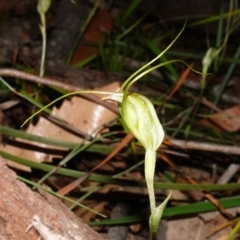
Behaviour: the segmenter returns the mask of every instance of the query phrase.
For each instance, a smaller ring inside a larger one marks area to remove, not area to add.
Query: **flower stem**
[[[154,177],[156,158],[156,151],[154,151],[146,149],[145,158],[145,174],[146,182],[149,194],[150,205],[151,215],[155,215],[154,214],[156,210],[156,206],[154,190]]]
[[[152,232],[151,235],[151,240],[157,240],[157,232]]]

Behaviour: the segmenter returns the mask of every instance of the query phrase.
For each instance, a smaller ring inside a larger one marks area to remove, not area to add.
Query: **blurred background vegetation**
[[[168,191],[172,189],[173,195],[163,215],[168,221],[169,229],[176,218],[184,219],[203,212],[217,210],[224,216],[225,225],[233,227],[226,233],[230,240],[237,232],[237,214],[228,212],[227,208],[238,207],[240,203],[239,165],[240,93],[239,76],[240,34],[240,9],[237,0],[223,1],[178,1],[174,0],[162,1],[145,1],[141,0],[123,1],[64,0],[51,2],[50,7],[43,15],[46,21],[46,56],[42,62],[42,34],[39,28],[42,23],[37,10],[38,0],[8,1],[0,1],[1,22],[0,27],[0,62],[1,90],[0,98],[2,143],[0,154],[7,159],[23,181],[31,180],[33,185],[45,183],[55,192],[59,192],[68,197],[106,215],[109,219],[105,220],[94,214],[88,214],[76,205],[69,206],[73,211],[91,225],[96,225],[99,232],[106,233],[109,225],[122,224],[130,225],[147,221],[148,201],[143,174],[143,164],[144,152],[141,146],[130,134],[119,117],[114,106],[110,112],[116,114],[109,116],[107,110],[100,110],[101,100],[92,99],[95,105],[91,108],[84,102],[71,102],[74,108],[69,112],[61,107],[71,98],[57,103],[54,114],[50,108],[33,119],[30,124],[20,127],[31,114],[64,93],[81,89],[93,89],[103,87],[104,91],[117,91],[117,89],[106,90],[106,86],[116,81],[121,84],[128,76],[162,52],[175,38],[187,20],[187,24],[183,32],[174,45],[160,59],[158,63],[171,62],[145,76],[130,90],[140,92],[149,97],[153,102],[167,137],[158,152],[156,175],[157,198],[160,203]],[[63,134],[61,138],[47,130],[47,135],[42,129],[52,128],[41,119],[49,121],[78,138],[71,140]],[[110,219],[111,213],[119,202],[128,205],[127,215],[114,219]],[[182,60],[204,74],[197,74],[184,65],[170,60]],[[38,76],[43,62],[45,71],[41,77],[46,81],[41,83]],[[144,237],[144,232],[131,229],[131,235]],[[31,157],[37,153],[43,153],[45,158],[38,161]],[[166,233],[166,239],[172,239],[170,233]],[[67,185],[78,179],[73,186]],[[32,155],[25,154],[25,150],[30,151]],[[78,115],[85,115],[80,121]],[[56,111],[62,112],[55,117]],[[76,126],[75,122],[83,122]],[[138,228],[144,229],[144,224]]]

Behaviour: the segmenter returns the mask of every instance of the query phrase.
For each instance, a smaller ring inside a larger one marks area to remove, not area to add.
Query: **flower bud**
[[[164,132],[161,124],[158,118],[155,110],[152,103],[149,99],[142,95],[135,93],[126,93],[126,95],[120,94],[110,96],[104,99],[110,99],[119,102],[119,107],[122,117],[129,129],[138,140],[144,147],[144,148],[149,150],[156,151],[161,144],[163,140],[164,136]]]

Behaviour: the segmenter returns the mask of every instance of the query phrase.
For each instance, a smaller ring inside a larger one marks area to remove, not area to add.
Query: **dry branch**
[[[16,174],[6,166],[5,160],[0,156],[0,173],[1,177],[0,186],[0,191],[1,195],[0,200],[0,240],[38,240],[40,236],[45,240],[49,240],[37,232],[36,228],[32,227],[26,234],[26,230],[33,220],[35,216],[51,231],[64,237],[63,240],[102,240],[103,238],[97,233],[84,223],[76,216],[57,198],[43,191],[35,192],[33,191],[27,186],[16,178]]]

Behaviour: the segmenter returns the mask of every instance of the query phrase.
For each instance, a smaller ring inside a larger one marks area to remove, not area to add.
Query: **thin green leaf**
[[[154,182],[154,188],[159,189],[175,189],[187,191],[196,190],[216,191],[233,190],[240,190],[240,184],[236,183],[222,184],[197,184],[193,185],[189,184],[169,183],[163,182]],[[107,176],[97,174],[93,174],[88,178],[90,182],[91,181],[102,183],[106,183],[123,186],[146,187],[146,183],[143,181],[138,181],[123,179],[114,178]],[[0,150],[0,155],[5,158],[10,160],[30,167],[36,169],[41,170],[45,172],[49,172],[55,170],[55,166],[52,166],[48,164],[34,162],[5,152]],[[56,174],[74,178],[78,178],[86,175],[86,172],[83,172],[60,167],[57,169]]]
[[[159,224],[164,210],[166,206],[168,201],[169,201],[171,194],[171,192],[166,199],[158,206],[153,214],[151,214],[150,218],[149,222],[150,220],[150,226],[151,232],[156,233],[158,230]]]
[[[126,10],[125,9],[124,14],[121,18],[120,22],[121,26],[125,20],[130,16],[131,16],[131,15],[136,8],[139,4],[141,1],[142,0],[132,0],[131,4],[130,4]]]
[[[177,206],[166,208],[164,209],[162,217],[164,218],[168,217],[181,216],[192,214],[196,214],[205,212],[214,211],[218,210],[216,206],[211,203],[204,200],[200,202],[189,204]],[[122,224],[137,223],[135,222],[147,221],[149,217],[149,213],[141,213],[135,215],[124,217],[114,219],[110,219],[102,220],[95,222],[88,222],[89,225],[113,225],[118,224],[118,225]],[[239,207],[240,197],[230,197],[232,198],[227,198],[219,199],[219,203],[225,208],[228,208]]]

